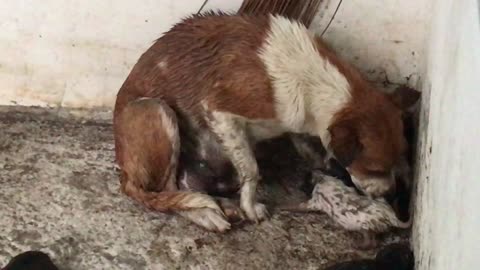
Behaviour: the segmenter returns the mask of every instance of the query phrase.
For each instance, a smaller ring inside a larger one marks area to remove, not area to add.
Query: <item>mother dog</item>
[[[372,197],[382,196],[394,189],[393,171],[401,159],[406,149],[402,123],[402,110],[408,106],[408,93],[397,92],[389,96],[373,88],[353,66],[342,60],[320,40],[299,23],[280,16],[269,15],[261,16],[232,15],[217,13],[190,16],[174,26],[152,45],[139,59],[118,93],[114,113],[114,124],[116,157],[122,171],[121,185],[124,193],[146,206],[159,211],[178,213],[206,229],[223,232],[231,227],[217,200],[206,193],[180,190],[177,184],[177,175],[179,156],[183,146],[183,138],[192,138],[194,151],[201,151],[204,145],[216,145],[221,156],[233,164],[240,183],[240,207],[249,220],[258,221],[268,217],[265,206],[256,202],[255,194],[260,175],[252,149],[256,142],[286,133],[303,133],[319,137],[330,155],[347,168],[356,186]]]

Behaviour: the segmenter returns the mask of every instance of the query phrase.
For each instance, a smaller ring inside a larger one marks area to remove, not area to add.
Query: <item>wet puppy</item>
[[[215,196],[231,196],[239,190],[240,186],[236,173],[231,162],[225,156],[221,148],[216,141],[202,138],[197,141],[195,137],[191,133],[185,132],[191,136],[183,135],[180,132],[181,150],[177,174],[178,188],[185,191],[203,192]]]
[[[345,185],[339,179],[326,175],[320,171],[315,171],[312,176],[317,183],[312,194],[312,198],[308,201],[296,206],[281,207],[280,209],[298,211],[321,211],[325,213],[343,228],[350,231],[361,232],[364,238],[360,246],[367,248],[375,246],[371,233],[380,233],[388,231],[391,227],[406,228],[410,227],[410,222],[403,222],[398,219],[393,208],[383,199],[373,199],[367,196],[361,195],[353,188]]]
[[[219,205],[229,222],[240,221],[244,220],[245,216],[239,207],[237,200],[232,199],[236,194],[239,189],[240,185],[234,171],[233,166],[229,163],[228,159],[222,158],[222,153],[218,153],[216,147],[208,144],[203,146],[205,148],[199,152],[192,149],[186,150],[180,156],[180,163],[177,175],[177,183],[179,190],[185,191],[205,193],[211,195]]]
[[[209,164],[208,160],[187,160],[181,159],[182,166],[178,174],[178,186],[180,190],[204,192],[214,196],[232,196],[239,188],[239,183],[234,181],[234,178],[232,178],[227,175],[216,172]]]
[[[54,264],[49,255],[43,252],[39,251],[26,251],[12,258],[9,262],[2,270],[58,270],[58,267]]]
[[[390,244],[379,251],[374,259],[367,259],[344,262],[329,267],[325,270],[414,270],[414,257],[413,253],[409,247],[405,244]]]

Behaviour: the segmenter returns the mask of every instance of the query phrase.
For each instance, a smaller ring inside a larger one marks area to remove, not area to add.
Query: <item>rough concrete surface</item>
[[[231,231],[225,234],[208,233],[179,217],[151,212],[136,204],[119,192],[118,172],[114,164],[114,151],[111,121],[108,117],[100,117],[95,120],[85,120],[68,112],[49,109],[10,107],[1,107],[0,115],[0,266],[5,265],[11,257],[23,251],[34,249],[47,252],[61,269],[83,270],[102,269],[321,269],[337,261],[374,256],[375,250],[361,251],[354,247],[354,237],[334,225],[324,214],[311,214],[274,213],[271,219],[258,225],[248,224],[235,225]],[[261,196],[271,205],[277,203],[303,199],[298,190],[293,190],[290,195],[280,186],[267,179],[268,191]],[[283,157],[286,165],[275,173],[284,173],[287,178],[299,173],[300,167],[293,166],[295,162]],[[405,241],[408,236],[396,233],[388,236],[384,242]]]

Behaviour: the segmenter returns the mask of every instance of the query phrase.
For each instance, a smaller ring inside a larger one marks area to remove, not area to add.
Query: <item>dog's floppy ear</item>
[[[390,100],[400,109],[403,111],[406,111],[416,104],[416,103],[420,98],[422,93],[418,91],[413,89],[406,86],[401,86],[396,89],[393,93],[389,95]]]
[[[360,152],[362,148],[362,146],[358,138],[357,133],[355,128],[350,121],[343,121],[343,122],[332,124],[328,129],[330,133],[331,137],[329,146],[338,162],[344,167],[348,167],[353,161]]]

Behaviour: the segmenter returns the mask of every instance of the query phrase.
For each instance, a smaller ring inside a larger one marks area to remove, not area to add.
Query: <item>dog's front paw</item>
[[[252,204],[241,204],[241,207],[248,219],[257,223],[268,218],[269,214],[267,209],[265,205],[260,203],[256,203]]]

